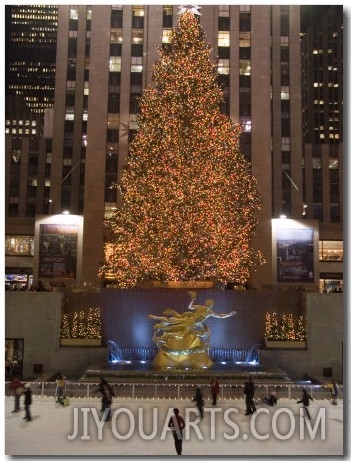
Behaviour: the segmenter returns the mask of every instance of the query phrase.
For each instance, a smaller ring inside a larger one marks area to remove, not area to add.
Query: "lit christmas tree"
[[[123,199],[123,207],[116,211],[108,223],[111,233],[105,248],[106,258],[99,275],[109,274],[122,289],[158,280],[162,282],[207,280],[245,284],[252,273],[263,261],[261,253],[253,249],[251,242],[257,227],[257,213],[260,208],[260,197],[248,164],[239,150],[240,126],[219,112],[223,94],[217,82],[217,66],[210,61],[210,46],[205,46],[203,30],[192,8],[183,8],[184,12],[179,17],[179,25],[174,29],[168,45],[159,49],[160,58],[154,65],[152,77],[154,85],[145,89],[140,99],[140,114],[138,118],[138,130],[131,144],[129,162],[118,186]]]
[[[265,339],[268,341],[273,341],[280,340],[281,338],[280,326],[278,316],[276,312],[275,311],[270,314],[269,312],[266,312],[265,321]]]
[[[292,340],[292,341],[296,339],[295,324],[295,322],[294,317],[292,313],[288,313],[287,315],[286,313],[286,327],[285,331],[286,339],[288,340]]]
[[[73,316],[71,323],[72,323],[71,330],[71,337],[74,338],[78,338],[79,336],[79,313],[74,311]]]
[[[102,336],[102,329],[100,307],[94,308],[90,307],[87,316],[86,325],[87,323],[86,330],[86,337],[89,338],[99,338],[99,340]]]
[[[86,316],[84,311],[80,311],[78,314],[77,323],[77,336],[80,338],[84,338],[87,336],[86,331]]]
[[[66,313],[64,313],[62,317],[61,330],[61,338],[69,338],[71,333],[70,323],[68,314]]]
[[[301,341],[306,341],[307,336],[306,321],[305,317],[300,315],[301,316],[298,316],[296,323],[296,340]]]

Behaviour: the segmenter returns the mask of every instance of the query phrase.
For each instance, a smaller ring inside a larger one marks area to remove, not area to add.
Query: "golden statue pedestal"
[[[206,352],[202,352],[187,354],[171,354],[166,352],[160,349],[153,360],[153,366],[158,369],[175,368],[179,369],[180,368],[184,369],[187,368],[194,369],[198,369],[211,368],[213,364],[212,360]]]

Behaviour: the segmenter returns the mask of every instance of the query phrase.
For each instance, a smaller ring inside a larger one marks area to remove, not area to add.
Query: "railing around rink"
[[[113,388],[115,395],[115,400],[122,399],[192,399],[197,385],[193,383],[117,383],[110,382]],[[278,399],[290,399],[297,400],[301,398],[302,390],[304,388],[308,391],[313,399],[318,400],[331,400],[331,388],[326,384],[319,385],[313,384],[302,384],[280,383],[276,384],[270,383],[264,384],[256,384],[255,399],[259,400],[270,395],[272,391],[276,393]],[[65,394],[71,398],[99,398],[98,387],[98,383],[86,382],[66,381]],[[239,399],[243,399],[244,384],[222,384],[220,388],[219,400],[226,401]],[[56,382],[35,382],[30,382],[33,396],[55,397],[56,393]],[[211,395],[209,385],[199,384],[205,399],[211,399]],[[10,396],[14,394],[9,388],[10,382],[5,382],[5,396]],[[338,398],[343,400],[343,386],[338,386],[339,393]]]

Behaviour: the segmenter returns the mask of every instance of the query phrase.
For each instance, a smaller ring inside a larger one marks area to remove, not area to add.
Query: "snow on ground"
[[[176,454],[172,434],[165,431],[168,421],[168,411],[177,406],[187,422],[188,433],[184,433],[183,456],[201,456],[214,457],[229,455],[238,457],[265,456],[341,456],[344,452],[343,401],[336,406],[325,400],[315,400],[310,404],[311,426],[300,414],[301,405],[292,400],[280,400],[275,408],[262,405],[257,406],[258,411],[253,418],[245,415],[245,405],[243,399],[222,401],[214,408],[206,401],[204,418],[197,423],[197,414],[193,402],[186,400],[143,400],[115,399],[112,408],[112,420],[98,430],[98,425],[101,418],[99,399],[72,399],[69,407],[58,406],[52,398],[34,397],[32,408],[33,422],[23,421],[24,411],[13,413],[13,397],[6,397],[4,406],[5,414],[5,454],[11,456],[66,456],[89,456],[91,460],[102,456],[135,457],[147,455],[165,457]]]

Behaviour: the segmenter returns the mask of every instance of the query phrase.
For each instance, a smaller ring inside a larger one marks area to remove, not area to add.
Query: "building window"
[[[218,11],[219,17],[229,17],[229,13],[230,13],[229,9],[229,5],[219,5],[218,7]]]
[[[121,56],[122,50],[122,44],[120,43],[111,43],[110,46],[110,55],[113,56]]]
[[[78,19],[78,6],[73,6],[75,7],[71,7],[70,12],[70,20],[74,20],[77,21]]]
[[[323,189],[322,184],[323,186],[321,170],[319,169],[317,170],[313,170],[313,201],[317,203],[323,201]]]
[[[19,206],[17,203],[10,203],[8,209],[8,216],[10,217],[14,217],[18,216],[18,212]]]
[[[239,75],[245,75],[247,76],[251,75],[251,61],[249,60],[239,60]]]
[[[143,69],[143,62],[142,57],[132,57],[131,60],[131,73],[141,73]]]
[[[281,121],[281,132],[283,137],[289,137],[290,135],[290,119],[288,118],[282,118]]]
[[[110,42],[113,43],[120,43],[120,45],[123,41],[123,36],[122,29],[111,29],[110,38]]]
[[[112,6],[111,15],[111,28],[122,28],[123,24],[123,10],[121,9],[117,9],[113,7]]]
[[[218,21],[218,30],[225,31],[229,31],[230,29],[230,23],[229,12],[228,10],[228,15],[227,17],[221,16],[219,16]]]
[[[281,25],[280,23],[281,29],[281,35],[284,36],[288,36],[289,34],[289,11],[287,6],[285,5],[283,6],[281,6]]]
[[[226,115],[229,116],[230,112],[230,100],[229,96],[224,96],[222,101],[220,105],[220,111],[221,113]]]
[[[170,38],[172,34],[172,29],[163,29],[162,34],[162,43],[165,44],[169,43],[170,42]]]
[[[137,57],[142,57],[143,55],[143,44],[132,44],[131,47],[131,55]]]
[[[312,160],[312,166],[314,170],[320,170],[322,167],[322,162],[321,158],[317,158],[315,156]]]
[[[289,47],[285,46],[282,46],[281,49],[281,62],[284,63],[288,63],[289,61]]]
[[[313,203],[313,219],[319,220],[321,223],[323,220],[323,210],[322,203]]]
[[[132,93],[130,96],[130,114],[139,114],[140,110],[139,109],[139,99],[141,95],[140,93]]]
[[[281,89],[281,100],[289,100],[290,98],[290,88],[287,86],[282,86]]]
[[[132,28],[134,28],[143,29],[144,25],[144,7],[142,6],[133,6],[132,26]]]
[[[120,94],[118,93],[110,93],[108,97],[108,113],[119,113],[120,109]]]
[[[106,173],[117,173],[118,171],[118,156],[117,152],[109,151],[106,156]]]
[[[333,223],[339,223],[341,219],[340,212],[340,207],[339,203],[335,203],[330,205],[330,222]]]
[[[339,174],[339,170],[335,169],[330,169],[329,172],[330,192],[330,202],[333,203],[338,203],[340,198],[340,187]]]
[[[132,32],[132,44],[137,44],[135,45],[143,44],[144,38],[144,34],[143,30],[137,29],[133,29]]]
[[[110,72],[109,75],[109,85],[112,86],[116,86],[120,85],[121,79],[121,73],[119,72]]]
[[[26,217],[34,217],[36,212],[36,209],[35,204],[27,204],[26,209]]]
[[[108,129],[107,132],[107,142],[112,143],[117,143],[119,139],[119,131],[116,129]]]
[[[5,254],[8,256],[34,256],[34,241],[33,236],[27,235],[7,235],[5,238]]]
[[[319,261],[327,261],[336,262],[334,261],[343,262],[343,241],[331,241],[325,240],[319,242]]]
[[[119,56],[110,56],[109,64],[109,68],[110,72],[121,72],[121,57]]]
[[[163,9],[163,27],[168,28],[172,28],[173,24],[173,7],[171,6],[164,6]]]
[[[230,43],[230,35],[229,31],[218,31],[218,46],[221,47],[229,47]]]
[[[240,10],[239,23],[239,30],[243,32],[247,32],[251,30],[251,16],[250,12],[248,12]],[[250,6],[247,7],[250,8]]]
[[[229,60],[230,56],[230,48],[228,47],[218,47],[218,58],[223,59],[225,59]]]
[[[68,55],[69,57],[73,57],[77,56],[77,39],[75,38],[69,38],[68,45]]]

